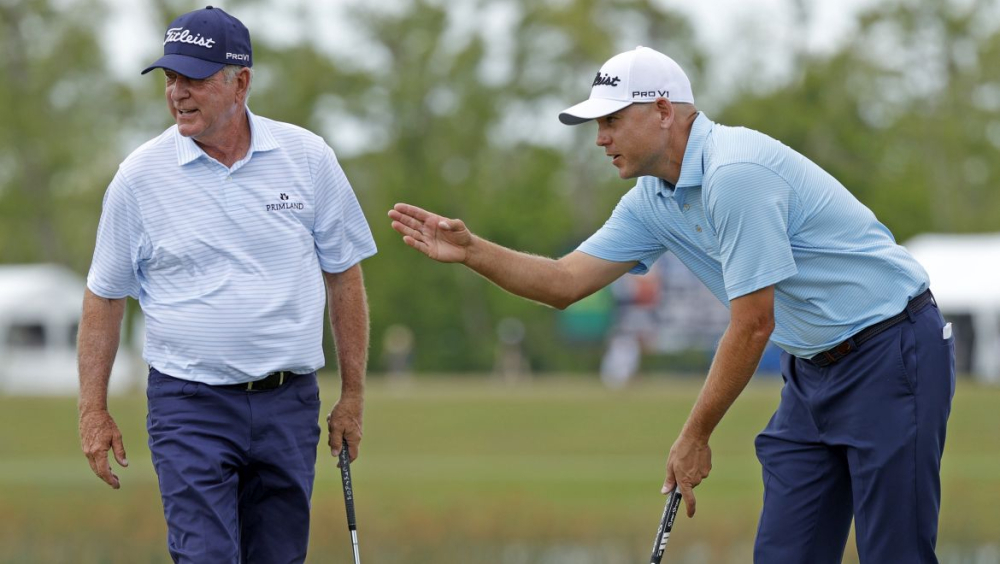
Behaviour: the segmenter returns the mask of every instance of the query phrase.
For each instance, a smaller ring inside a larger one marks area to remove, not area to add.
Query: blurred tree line
[[[562,127],[555,118],[559,110],[586,97],[594,72],[609,56],[642,43],[666,52],[685,66],[698,97],[710,58],[697,44],[690,21],[650,0],[470,0],[459,2],[416,0],[372,8],[353,3],[343,22],[324,21],[304,4],[282,6],[282,15],[297,22],[295,37],[274,41],[259,29],[278,5],[257,0],[238,0],[224,7],[248,24],[254,39],[255,80],[249,106],[261,115],[301,125],[325,136],[337,152],[371,224],[380,254],[364,263],[372,315],[372,370],[379,371],[383,332],[392,324],[404,324],[414,331],[416,370],[480,371],[493,366],[498,322],[505,317],[521,318],[527,327],[525,349],[535,370],[594,370],[600,348],[561,340],[555,311],[509,296],[463,268],[432,263],[404,245],[389,227],[385,212],[396,202],[405,201],[465,220],[478,235],[518,249],[553,257],[568,252],[601,225],[630,183],[622,182],[594,143],[594,126]],[[758,84],[751,64],[724,106],[708,110],[711,119],[764,131],[815,160],[843,182],[903,240],[921,231],[996,231],[1000,225],[1000,158],[1000,12],[996,1],[893,0],[861,15],[855,33],[833,54],[793,53],[794,76],[781,84]],[[162,98],[162,75],[115,77],[109,70],[104,23],[111,7],[98,0],[0,0],[0,263],[53,261],[87,272],[104,190],[124,156],[171,123]],[[153,37],[135,49],[157,58],[162,27],[179,13],[202,5],[157,0],[149,3]],[[330,52],[321,37],[346,32],[355,43],[350,53]],[[809,2],[790,0],[788,5],[805,20],[809,17]],[[733,48],[725,57],[742,57],[744,51]]]

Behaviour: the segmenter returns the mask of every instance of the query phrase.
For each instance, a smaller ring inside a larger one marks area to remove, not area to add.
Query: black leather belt
[[[863,329],[852,337],[835,346],[812,357],[808,361],[820,367],[824,367],[835,363],[867,341],[918,312],[929,303],[934,301],[930,290],[928,289],[921,294],[909,301],[905,309],[897,315]]]
[[[297,374],[290,371],[280,371],[271,373],[259,380],[237,384],[223,385],[218,386],[219,388],[243,391],[263,391],[272,390],[278,388],[287,382]]]

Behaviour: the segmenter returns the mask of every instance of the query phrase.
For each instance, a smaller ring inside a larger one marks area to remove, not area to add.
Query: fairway
[[[701,381],[697,379],[649,377],[622,392],[605,390],[592,377],[539,377],[533,382],[509,386],[481,376],[419,379],[393,385],[378,377],[369,378],[362,455],[352,466],[362,562],[534,564],[636,563],[648,558],[664,499],[660,494],[665,456],[692,405]],[[163,517],[146,443],[144,396],[113,398],[110,407],[124,433],[130,468],[117,469],[123,488],[114,492],[92,474],[77,444],[75,398],[0,398],[0,563],[167,563]],[[692,520],[679,516],[664,561],[674,563],[749,563],[761,493],[760,472],[751,444],[778,401],[779,382],[766,378],[753,382],[726,417],[712,441],[714,470],[698,491],[698,515]],[[1000,389],[979,387],[962,380],[956,397],[943,468],[943,501],[939,543],[941,562],[1000,563]],[[315,487],[310,562],[353,563],[336,462],[326,452],[324,435]],[[329,373],[322,378],[324,411],[334,403],[340,383]],[[852,539],[844,562],[857,562]]]

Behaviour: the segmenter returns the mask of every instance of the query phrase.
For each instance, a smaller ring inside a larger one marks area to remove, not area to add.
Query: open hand
[[[405,243],[423,253],[432,259],[442,262],[464,262],[467,257],[467,251],[473,240],[472,235],[460,219],[447,219],[412,205],[402,203],[398,203],[387,213],[392,220],[391,227],[402,235]]]

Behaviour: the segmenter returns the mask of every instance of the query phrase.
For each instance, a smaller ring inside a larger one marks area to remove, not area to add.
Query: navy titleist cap
[[[171,23],[165,34],[163,46],[164,55],[143,71],[144,74],[156,68],[163,68],[193,79],[206,79],[228,65],[252,66],[252,53],[249,31],[239,20],[220,9],[209,6],[204,9],[194,11],[181,15]]]

